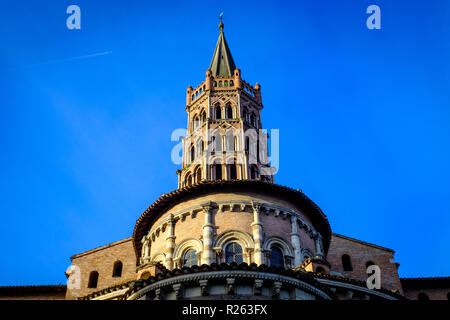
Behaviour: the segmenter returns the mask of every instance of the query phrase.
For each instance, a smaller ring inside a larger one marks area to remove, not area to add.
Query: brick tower
[[[253,179],[274,182],[273,171],[269,164],[267,134],[262,128],[261,111],[263,107],[261,97],[261,86],[257,83],[253,86],[242,79],[240,70],[236,66],[225,38],[222,21],[219,25],[220,31],[219,36],[210,65],[206,73],[205,80],[195,88],[187,87],[186,110],[188,117],[187,134],[183,139],[183,154],[182,169],[177,171],[178,177],[178,188],[193,185],[205,180],[240,180]]]

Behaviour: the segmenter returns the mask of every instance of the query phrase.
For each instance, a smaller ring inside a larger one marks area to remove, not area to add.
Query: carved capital
[[[209,292],[208,279],[203,279],[205,280],[199,280],[199,284],[201,288],[201,292],[202,296],[205,296],[209,295]]]
[[[212,202],[210,201],[207,202],[202,204],[201,205],[202,208],[206,214],[210,213],[210,212],[212,208]]]
[[[253,210],[258,212],[259,213],[261,209],[262,205],[263,207],[262,203],[260,203],[256,201],[252,201],[254,200],[251,201]]]
[[[261,279],[255,279],[254,282],[254,295],[257,296],[261,295],[262,293],[263,280]]]
[[[235,285],[234,287],[235,279],[233,278],[227,278],[226,280],[227,282],[226,291],[228,295],[234,295],[235,293]]]
[[[276,299],[279,299],[280,297],[280,293],[282,285],[282,283],[277,281],[275,281],[272,286],[272,297]]]
[[[156,288],[154,294],[155,292],[155,300],[162,300],[162,293],[161,288]]]
[[[172,286],[172,287],[175,293],[176,300],[181,300],[183,297],[183,289],[182,284],[175,284],[173,285]]]
[[[352,300],[353,296],[353,291],[349,290],[349,292],[348,290],[345,296],[346,296],[346,299],[351,300]]]

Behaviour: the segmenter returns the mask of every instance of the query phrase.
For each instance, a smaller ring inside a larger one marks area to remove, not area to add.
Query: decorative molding
[[[202,253],[203,247],[203,243],[200,239],[188,238],[190,239],[186,239],[181,242],[176,246],[174,251],[173,256],[174,261],[177,260],[179,264],[183,259],[184,255],[185,254],[187,250],[192,249],[196,251],[197,255]],[[200,261],[197,262],[200,264]]]
[[[294,255],[294,249],[293,249],[291,244],[287,243],[285,240],[278,236],[272,236],[267,238],[266,238],[263,244],[263,250],[264,250],[270,253],[272,245],[276,245],[277,246],[283,251],[283,255],[293,257]]]
[[[317,277],[316,280],[323,284],[331,287],[344,288],[351,291],[356,291],[371,295],[375,295],[380,297],[384,299],[393,300],[398,300],[398,299],[390,295],[383,293],[379,291],[369,289],[365,287],[355,285],[348,283],[337,281],[326,279],[324,279]]]
[[[273,282],[278,282],[289,287],[296,287],[306,292],[322,298],[326,300],[332,300],[329,295],[310,284],[298,279],[282,275],[264,272],[237,270],[228,270],[226,271],[219,271],[201,272],[177,276],[155,282],[130,295],[127,299],[130,300],[136,300],[153,291],[157,291],[161,292],[161,289],[171,286],[178,283],[190,283],[195,282],[199,283],[202,280],[217,280],[221,279],[226,281],[229,279],[239,280],[241,279],[248,280],[252,279]]]
[[[184,222],[187,216],[191,216],[194,219],[199,211],[204,211],[206,207],[209,210],[216,209],[220,212],[224,212],[226,207],[232,212],[234,207],[238,207],[242,212],[246,212],[245,209],[250,208],[252,213],[255,208],[260,209],[260,212],[269,215],[273,213],[275,217],[280,217],[283,219],[293,216],[297,219],[298,227],[306,232],[313,239],[318,236],[321,237],[320,233],[317,232],[313,226],[306,221],[301,213],[295,210],[260,201],[244,200],[229,200],[225,201],[211,201],[193,206],[176,212],[168,213],[159,223],[152,226],[147,235],[154,241],[158,237],[164,226],[168,224],[171,218],[171,215],[174,222],[181,221],[179,222]]]

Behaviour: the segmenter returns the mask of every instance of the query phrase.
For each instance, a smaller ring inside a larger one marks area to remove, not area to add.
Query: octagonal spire
[[[224,35],[223,29],[224,27],[223,22],[220,22],[219,26],[220,30],[219,37],[215,49],[211,63],[209,69],[212,73],[212,77],[232,77],[233,73],[236,68],[234,61]]]

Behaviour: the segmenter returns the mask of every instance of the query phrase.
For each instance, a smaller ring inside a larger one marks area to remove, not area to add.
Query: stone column
[[[144,236],[142,240],[143,245],[142,249],[142,253],[141,258],[142,256],[141,263],[143,263],[144,264],[150,262],[150,256],[151,240],[149,236],[147,235],[148,236]]]
[[[168,234],[166,238],[166,258],[165,262],[166,266],[169,270],[173,270],[173,253],[175,248],[175,244],[174,223],[173,216],[171,213],[169,216],[169,220],[167,226],[168,230]]]
[[[301,254],[300,237],[298,231],[297,221],[297,217],[294,215],[292,215],[291,218],[292,233],[290,234],[291,236],[291,243],[294,249],[294,263],[293,267],[295,268],[301,265]]]
[[[214,262],[213,245],[213,238],[214,226],[212,223],[212,215],[211,210],[212,208],[210,203],[202,205],[205,215],[205,222],[203,226],[203,242],[202,259],[201,263],[209,265]]]
[[[262,204],[258,203],[252,201],[253,213],[253,222],[251,226],[253,230],[253,236],[255,245],[254,256],[254,262],[258,265],[260,265],[264,263],[262,248],[262,243],[263,233],[262,224],[260,220],[260,211]]]
[[[214,262],[219,263],[219,264],[223,262],[223,256],[222,249],[221,247],[217,247],[212,249],[214,250],[216,259],[215,258]]]
[[[322,246],[322,237],[320,233],[317,233],[316,237],[315,237],[316,255],[317,255],[323,258],[324,254]]]

